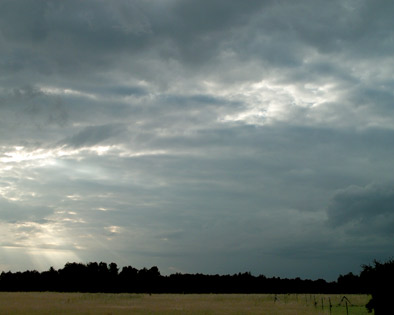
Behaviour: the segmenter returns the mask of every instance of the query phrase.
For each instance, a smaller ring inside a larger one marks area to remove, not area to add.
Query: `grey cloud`
[[[218,45],[224,36],[217,29],[221,29],[225,34],[229,27],[240,23],[240,16],[244,22],[248,15],[262,5],[258,0],[241,5],[236,1],[214,1],[196,4],[192,1],[170,1],[167,6],[161,5],[161,9],[141,1],[131,2],[119,2],[109,5],[86,1],[82,3],[69,1],[65,3],[51,2],[41,2],[33,11],[21,3],[6,2],[2,5],[7,15],[3,17],[3,35],[8,43],[30,41],[30,45],[18,50],[28,58],[16,59],[14,52],[9,51],[7,55],[11,63],[20,70],[29,70],[42,71],[46,68],[53,74],[54,69],[69,76],[74,76],[73,72],[83,77],[87,69],[94,72],[103,70],[110,64],[117,64],[117,59],[131,64],[125,69],[139,69],[132,56],[143,52],[145,57],[153,53],[154,60],[163,55],[171,59],[179,59],[199,64],[204,63],[216,54]],[[25,19],[26,23],[14,25],[18,19]],[[37,26],[39,20],[40,28],[36,30],[27,23]],[[136,62],[142,61],[138,56]],[[127,61],[122,59],[128,55]],[[114,54],[120,58],[114,59]],[[158,57],[155,52],[160,52]]]
[[[165,95],[161,97],[158,101],[164,101],[168,105],[172,105],[176,104],[180,107],[190,106],[196,103],[200,105],[224,105],[231,106],[233,102],[227,100],[222,98],[217,97],[213,95],[201,94],[197,94],[188,96],[178,95]]]
[[[53,209],[45,206],[32,206],[21,203],[15,202],[11,202],[1,197],[0,198],[0,209],[1,207],[0,216],[0,220],[4,222],[16,222],[20,221],[22,222],[29,221],[33,221],[38,222],[44,219],[53,213]]]
[[[309,1],[293,4],[278,4],[271,1],[249,1],[241,4],[237,1],[213,1],[207,2],[181,1],[172,1],[156,6],[142,1],[128,2],[121,1],[114,4],[108,5],[90,1],[78,2],[69,1],[65,3],[49,2],[40,2],[33,11],[27,4],[15,4],[11,1],[3,3],[4,11],[8,13],[3,19],[9,23],[4,25],[3,35],[12,40],[21,40],[27,38],[42,43],[39,39],[45,39],[45,44],[58,53],[60,57],[50,54],[51,58],[62,58],[69,59],[64,53],[71,54],[66,44],[76,45],[78,49],[75,53],[81,57],[85,63],[104,62],[102,58],[95,61],[87,56],[85,52],[96,50],[95,59],[105,51],[119,53],[119,50],[129,53],[150,47],[161,50],[160,45],[169,40],[173,47],[192,62],[204,63],[218,52],[218,48],[250,47],[249,45],[235,46],[237,38],[233,36],[232,29],[242,26],[247,28],[241,28],[250,40],[262,43],[260,33],[268,40],[267,45],[257,49],[264,56],[269,50],[273,51],[272,56],[284,53],[291,44],[294,49],[289,49],[292,54],[299,46],[296,42],[298,37],[305,38],[306,42],[326,51],[333,51],[349,46],[346,39],[354,38],[357,33],[365,38],[376,38],[365,34],[365,30],[371,32],[376,28],[389,23],[384,29],[390,30],[389,10],[381,10],[384,6],[378,2],[364,6],[353,6],[338,2],[329,4],[323,1]],[[281,35],[292,37],[285,41],[270,40]],[[19,17],[26,19],[26,24],[14,25]],[[368,14],[372,17],[379,14],[380,20],[359,17]],[[60,46],[62,51],[54,45],[60,42],[65,44]],[[57,42],[53,40],[52,35],[58,36]],[[389,31],[380,35],[389,36]],[[84,68],[83,62],[76,63]],[[369,21],[369,28],[364,21]],[[335,19],[338,23],[330,23]],[[326,9],[320,9],[323,4]],[[248,27],[253,31],[248,33]]]
[[[34,4],[28,1],[17,2],[11,1],[2,1],[0,8],[2,13],[0,14],[2,23],[2,35],[8,38],[14,38],[25,39],[34,41],[44,38],[46,34],[46,29],[45,20],[42,18],[44,14],[46,6],[46,1],[39,1]],[[23,17],[25,23],[19,23],[12,18]],[[6,23],[11,22],[13,23]]]
[[[147,94],[148,92],[147,90],[141,87],[133,86],[124,86],[118,85],[120,86],[107,87],[105,86],[101,88],[99,86],[98,91],[93,91],[100,93],[104,95],[112,94],[118,96],[143,96]]]
[[[0,109],[2,113],[0,120],[1,124],[0,128],[9,135],[0,139],[4,143],[11,143],[15,145],[27,145],[39,142],[43,143],[57,135],[52,131],[64,128],[67,124],[69,120],[69,112],[67,106],[60,97],[45,94],[33,85],[28,85],[21,87],[16,87],[12,89],[4,89],[0,94]]]
[[[371,46],[371,41],[376,41],[376,36],[369,36],[377,29],[381,29],[380,38],[386,38],[390,36],[389,30],[393,23],[389,12],[392,11],[392,6],[380,1],[373,2],[365,1],[351,2],[353,1],[336,1],[328,3],[323,1],[305,1],[301,3],[288,3],[285,5],[278,3],[274,6],[271,11],[267,11],[262,21],[263,25],[272,31],[280,31],[285,30],[292,34],[320,52],[324,54],[329,53],[341,53],[349,49],[354,52],[357,56],[365,56],[378,53],[389,54],[392,48],[380,50],[373,49],[374,45]],[[382,43],[377,44],[379,47]]]
[[[393,90],[384,85],[388,83],[388,82],[384,83],[383,82],[383,86],[366,86],[358,88],[353,91],[351,96],[350,101],[355,104],[355,107],[362,108],[367,108],[369,115],[379,115],[377,116],[391,115],[393,110],[392,103],[394,96]]]
[[[77,148],[87,146],[92,146],[96,144],[100,143],[116,136],[125,131],[124,126],[120,125],[115,125],[109,124],[111,125],[91,126],[86,127],[76,134],[69,138],[62,141],[65,145]]]
[[[353,186],[348,187],[336,193],[327,211],[330,224],[337,226],[345,226],[352,223],[358,233],[388,233],[392,234],[394,231],[392,227],[394,222],[394,211],[393,207],[394,199],[394,190],[392,185],[381,185],[371,184],[365,187]]]
[[[394,143],[392,109],[392,5],[379,1],[193,1],[185,0],[97,2],[87,1],[2,1],[0,5],[0,137],[1,217],[4,222],[51,220],[70,241],[66,246],[75,251],[75,243],[86,249],[77,253],[87,261],[107,259],[131,264],[135,261],[147,266],[155,259],[163,265],[196,272],[237,272],[251,268],[257,273],[295,274],[336,277],[338,269],[345,273],[337,256],[357,266],[392,250],[391,174]],[[99,154],[89,148],[98,145],[109,146],[108,150]]]

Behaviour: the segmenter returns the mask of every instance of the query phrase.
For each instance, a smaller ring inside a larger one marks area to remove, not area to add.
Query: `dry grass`
[[[146,294],[106,294],[35,292],[31,293],[2,293],[0,295],[0,314],[107,314],[221,314],[310,314],[329,314],[328,301],[329,296],[333,305],[332,314],[346,314],[345,304],[338,306],[342,296],[338,295],[278,295],[275,302],[275,295],[265,294],[157,294],[150,295]],[[346,295],[352,304],[349,308],[349,314],[368,314],[364,306],[370,298],[365,295]],[[313,304],[316,299],[317,307]],[[323,298],[323,310],[321,304]]]

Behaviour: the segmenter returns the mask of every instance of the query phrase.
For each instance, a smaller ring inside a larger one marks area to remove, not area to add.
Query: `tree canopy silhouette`
[[[35,271],[15,272],[2,272],[0,276],[0,291],[49,291],[72,292],[115,292],[158,293],[300,293],[304,292],[311,293],[333,293],[340,290],[336,282],[327,282],[323,279],[313,280],[289,279],[276,277],[268,278],[263,275],[254,276],[249,272],[227,275],[182,274],[178,273],[167,276],[162,275],[157,267],[137,269],[131,266],[124,266],[119,273],[119,267],[115,263],[95,262],[84,263],[68,262],[62,269],[56,270],[52,267],[47,271],[41,272]]]
[[[363,282],[367,288],[368,293],[372,294],[372,298],[366,306],[369,312],[373,310],[376,315],[387,314],[392,313],[392,298],[394,294],[394,290],[393,286],[394,280],[394,260],[391,259],[383,263],[376,260],[373,263],[373,265],[364,265],[361,274],[361,278]]]

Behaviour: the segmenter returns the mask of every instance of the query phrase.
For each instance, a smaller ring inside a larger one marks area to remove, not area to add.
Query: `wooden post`
[[[345,299],[346,313],[347,315],[349,314],[348,311],[348,301],[351,305],[352,304],[348,299],[346,296],[343,296],[340,303],[341,305],[342,301],[344,301]]]

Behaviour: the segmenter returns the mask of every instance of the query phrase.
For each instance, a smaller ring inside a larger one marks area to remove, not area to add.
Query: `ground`
[[[42,315],[49,314],[99,314],[111,315],[120,314],[279,314],[283,315],[290,314],[330,314],[329,304],[331,300],[331,314],[346,314],[346,300],[342,300],[343,295],[322,295],[300,294],[283,295],[265,294],[150,294],[102,294],[80,293],[26,292],[18,292],[14,293],[0,292],[0,314],[38,314]],[[366,295],[346,295],[348,301],[347,305],[349,314],[368,314],[365,305],[370,297]]]

